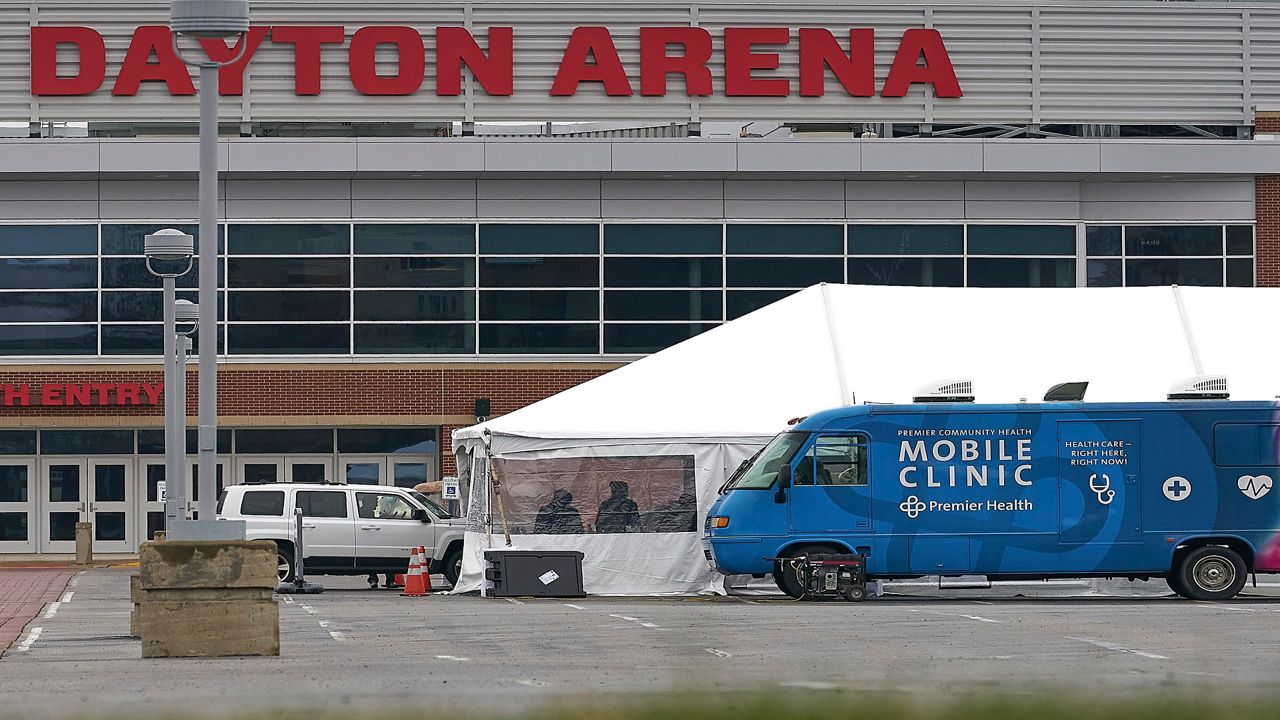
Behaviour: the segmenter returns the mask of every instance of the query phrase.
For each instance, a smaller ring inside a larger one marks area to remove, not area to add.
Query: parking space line
[[[458,662],[465,662],[469,661],[469,658],[449,655],[436,655],[435,658],[442,660]]]
[[[545,687],[549,684],[547,682],[534,680],[520,679],[516,680],[517,684],[523,685],[529,687]]]
[[[316,615],[319,613],[309,605],[304,603],[297,603],[298,606],[310,615]]]
[[[574,604],[568,603],[564,603],[565,606],[568,607],[579,610],[585,610],[586,608],[582,606]]]
[[[721,658],[729,658],[733,657],[732,654],[720,649],[716,648],[704,648],[705,652],[709,653]]]
[[[518,605],[522,605],[526,603],[519,600],[512,598],[504,598],[507,602]]]
[[[1150,659],[1161,660],[1165,660],[1170,659],[1166,656],[1150,653],[1124,647],[1110,642],[1086,638],[1067,636],[1065,639],[1082,642],[1116,652],[1136,655]]]
[[[49,607],[43,615],[43,619],[50,619],[54,617],[62,604],[62,601],[55,601],[49,605]]]
[[[74,591],[66,591],[58,602],[63,603],[67,603],[71,602],[71,600],[75,593]]]
[[[43,627],[33,627],[29,633],[27,638],[20,643],[16,649],[17,652],[27,652],[38,639],[43,631]]]
[[[616,614],[610,614],[609,617],[615,618],[634,623],[641,626],[652,629],[664,629],[657,625],[634,617]]]
[[[329,629],[330,622],[326,620],[319,620],[318,623],[321,628],[326,630],[335,641],[342,641],[346,639],[344,634],[340,631]]]

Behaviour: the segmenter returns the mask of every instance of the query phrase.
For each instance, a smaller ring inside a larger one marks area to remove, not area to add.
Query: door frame
[[[26,502],[0,502],[0,513],[25,512],[27,517],[27,541],[0,541],[0,554],[13,553],[34,554],[37,550],[41,526],[39,507],[40,488],[37,458],[27,456],[0,457],[0,466],[25,466],[27,475]]]
[[[135,531],[139,509],[140,491],[144,489],[137,480],[135,458],[131,456],[91,456],[85,458],[86,472],[85,477],[88,504],[85,514],[94,524],[93,548],[95,552],[112,553],[129,553],[136,552],[138,547],[137,535]],[[100,501],[96,499],[96,469],[103,466],[118,466],[124,469],[124,500],[114,501]],[[96,514],[105,512],[121,512],[125,515],[123,524],[124,540],[100,540],[98,536],[99,526],[96,520]]]

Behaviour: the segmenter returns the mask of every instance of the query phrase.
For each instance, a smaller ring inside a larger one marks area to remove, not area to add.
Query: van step
[[[991,582],[986,575],[966,575],[962,576],[938,576],[938,589],[943,590],[966,589],[990,589],[992,586]]]

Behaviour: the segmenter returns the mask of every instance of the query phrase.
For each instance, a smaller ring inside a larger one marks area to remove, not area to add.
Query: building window
[[[1076,225],[968,225],[967,233],[966,285],[970,287],[1074,287],[1076,283]]]
[[[1254,285],[1254,229],[1252,225],[1127,225],[1123,226],[1087,226],[1086,231],[1086,282],[1089,287],[1162,286],[1170,285],[1250,287]]]

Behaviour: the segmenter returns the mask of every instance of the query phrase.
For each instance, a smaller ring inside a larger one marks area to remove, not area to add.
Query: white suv
[[[302,509],[306,574],[357,575],[406,572],[411,549],[423,545],[430,557],[430,571],[442,573],[451,584],[456,583],[460,571],[465,520],[454,517],[420,493],[403,488],[375,485],[354,485],[279,483],[228,486],[218,500],[217,512],[220,519],[245,520],[248,540],[267,539],[275,541],[278,549],[279,578],[291,582],[295,571],[294,508]]]

